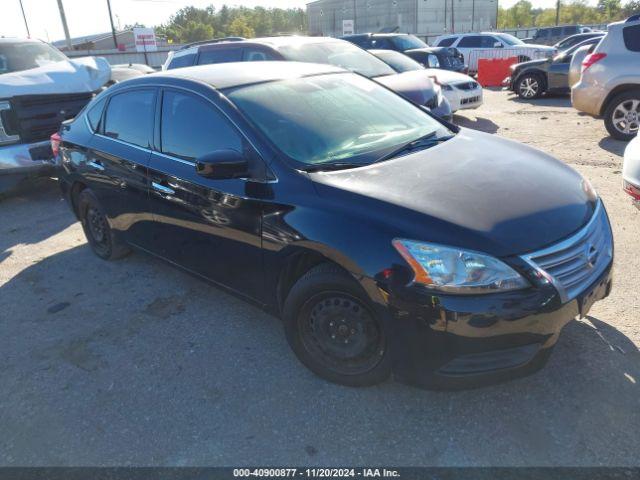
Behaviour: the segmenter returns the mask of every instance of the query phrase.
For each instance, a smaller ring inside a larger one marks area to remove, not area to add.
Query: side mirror
[[[248,175],[248,161],[242,153],[234,150],[219,150],[204,155],[196,160],[196,171],[200,176],[211,179],[230,179],[242,177]]]

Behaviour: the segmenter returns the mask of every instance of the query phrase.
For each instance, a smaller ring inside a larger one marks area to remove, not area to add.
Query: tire
[[[539,98],[544,92],[546,88],[544,80],[540,74],[534,73],[524,73],[517,79],[515,91],[521,99],[528,100]]]
[[[101,205],[91,190],[85,189],[80,194],[78,198],[78,210],[79,216],[85,235],[90,246],[94,253],[103,260],[115,260],[123,257],[130,253],[129,247],[118,239],[108,222],[107,217]]]
[[[313,268],[297,281],[286,298],[283,310],[284,327],[288,343],[301,362],[317,375],[331,382],[354,387],[371,386],[385,381],[391,374],[391,361],[383,323],[375,314],[370,302],[361,287],[344,271],[332,264],[322,264]]]
[[[604,114],[605,127],[611,136],[619,140],[628,141],[632,139],[638,134],[640,123],[640,90],[632,90],[620,94],[614,97],[608,104]]]

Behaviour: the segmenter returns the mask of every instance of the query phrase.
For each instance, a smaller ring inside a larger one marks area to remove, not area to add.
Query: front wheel
[[[349,386],[368,386],[380,383],[390,377],[391,365],[384,325],[374,312],[362,289],[351,277],[336,266],[329,264],[322,264],[306,273],[292,288],[285,302],[283,316],[287,340],[301,362],[319,376],[332,382]]]
[[[518,80],[516,86],[516,92],[520,98],[528,100],[534,99],[540,97],[544,91],[544,83],[540,75],[531,73],[533,74],[523,74]]]
[[[604,114],[605,125],[610,135],[618,140],[629,141],[635,137],[638,133],[640,125],[640,90],[636,90],[619,94],[609,102]]]

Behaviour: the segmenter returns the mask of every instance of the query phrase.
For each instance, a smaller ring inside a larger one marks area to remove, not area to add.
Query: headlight
[[[401,239],[397,239],[392,242],[394,246],[410,266],[414,273],[414,282],[422,284],[434,289],[449,293],[468,294],[482,294],[522,289],[529,287],[529,282],[513,269],[498,259],[478,252],[470,251],[434,244]]]

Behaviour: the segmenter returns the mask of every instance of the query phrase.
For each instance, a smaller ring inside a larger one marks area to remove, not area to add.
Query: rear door
[[[160,138],[159,152],[153,152],[150,167],[151,192],[150,196],[154,218],[153,251],[165,258],[191,271],[253,298],[261,298],[263,287],[261,239],[262,201],[256,194],[255,183],[247,179],[214,180],[197,175],[194,161],[199,157],[217,150],[234,150],[244,152],[257,162],[262,162],[251,151],[245,139],[227,117],[210,101],[190,91],[164,88],[161,100],[160,124],[157,132]]]
[[[149,229],[151,221],[148,199],[148,166],[150,161],[157,90],[153,88],[132,88],[110,96],[96,132],[90,143],[84,175],[90,182],[90,186],[105,209],[113,229],[124,235],[125,240],[145,248],[149,246]],[[91,121],[90,114],[87,121]]]

